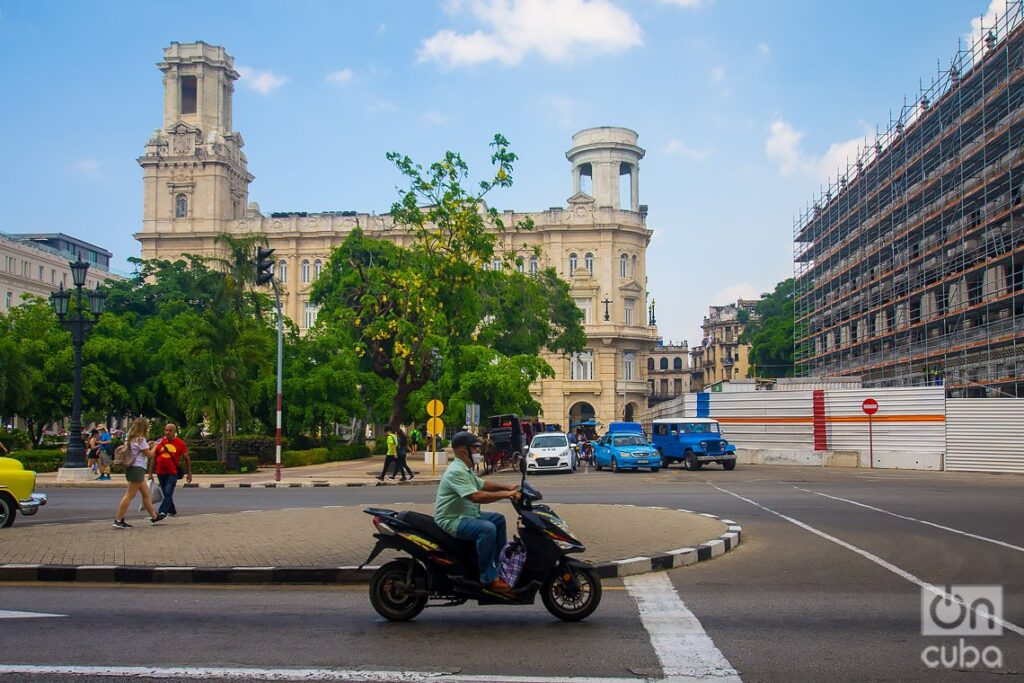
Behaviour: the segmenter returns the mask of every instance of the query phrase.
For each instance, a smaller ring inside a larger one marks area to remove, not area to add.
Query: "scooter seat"
[[[407,523],[417,531],[431,538],[449,552],[462,556],[475,563],[476,559],[476,546],[474,542],[457,539],[446,532],[438,526],[432,516],[411,511],[405,511],[398,514],[399,519]]]

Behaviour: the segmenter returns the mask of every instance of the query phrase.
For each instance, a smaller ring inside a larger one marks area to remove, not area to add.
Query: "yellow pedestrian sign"
[[[438,436],[443,434],[444,428],[444,422],[438,417],[432,417],[427,422],[427,431],[430,436]]]
[[[427,405],[427,412],[430,417],[435,418],[439,417],[444,412],[444,405],[439,399],[431,399]]]

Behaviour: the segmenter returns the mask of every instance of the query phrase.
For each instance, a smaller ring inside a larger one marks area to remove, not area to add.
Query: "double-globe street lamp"
[[[64,289],[62,282],[58,290],[51,295],[52,305],[62,324],[71,332],[74,352],[74,366],[71,423],[68,439],[64,468],[86,468],[85,445],[82,436],[81,413],[81,382],[82,348],[86,337],[95,322],[105,309],[106,292],[99,289],[99,283],[95,290],[89,291],[87,295],[90,317],[86,314],[83,304],[83,292],[90,263],[82,261],[80,253],[77,260],[69,263],[76,292],[76,308],[69,315],[69,305],[72,295],[70,291]]]

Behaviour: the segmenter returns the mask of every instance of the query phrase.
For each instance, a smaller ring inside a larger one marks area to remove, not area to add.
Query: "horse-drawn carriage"
[[[484,452],[485,474],[491,474],[509,465],[516,472],[521,466],[525,449],[525,442],[523,426],[518,415],[513,414],[494,415],[488,418],[489,426]]]

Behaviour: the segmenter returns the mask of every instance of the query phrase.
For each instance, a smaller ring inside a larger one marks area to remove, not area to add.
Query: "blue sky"
[[[247,2],[48,2],[0,0],[0,231],[13,232],[61,231],[99,243],[115,253],[115,268],[140,251],[132,236],[141,224],[141,171],[135,160],[162,117],[162,76],[155,66],[168,42],[201,40],[225,46],[244,75],[236,90],[234,125],[244,136],[253,182],[249,196],[265,211],[388,210],[400,179],[383,156],[395,149],[427,163],[449,149],[460,151],[483,177],[491,135],[502,132],[520,157],[512,189],[489,199],[498,209],[539,210],[562,204],[571,193],[570,168],[564,156],[574,130],[613,124],[637,130],[647,155],[641,165],[640,201],[650,206],[648,225],[656,231],[648,255],[649,288],[657,303],[659,329],[666,340],[699,342],[699,325],[709,306],[770,290],[792,272],[792,219],[863,139],[936,73],[938,61],[946,65],[979,16],[1000,11],[1006,0],[851,1],[605,0],[439,0]]]

